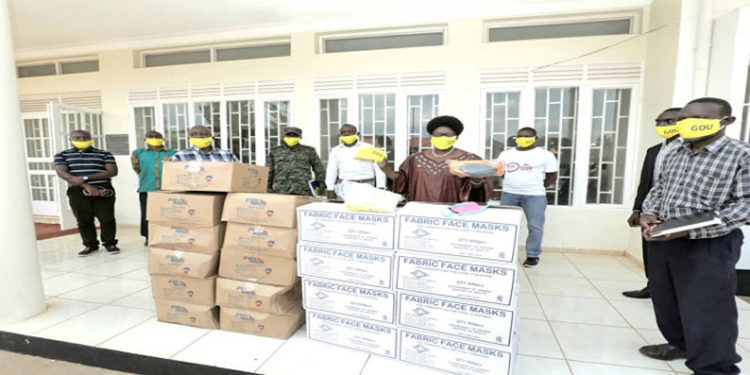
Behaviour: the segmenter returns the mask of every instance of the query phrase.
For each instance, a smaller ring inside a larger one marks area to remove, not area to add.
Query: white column
[[[0,0],[0,123],[2,127],[3,144],[0,148],[0,170],[2,170],[2,182],[0,186],[0,238],[0,286],[0,325],[20,321],[44,311],[45,303],[39,266],[31,204],[19,104],[8,0]]]

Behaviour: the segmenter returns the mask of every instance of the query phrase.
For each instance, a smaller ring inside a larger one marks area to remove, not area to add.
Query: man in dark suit
[[[626,220],[631,227],[639,227],[639,222],[641,211],[641,207],[644,200],[654,184],[654,180],[663,157],[660,153],[667,145],[678,138],[676,123],[678,114],[681,108],[670,108],[661,113],[656,119],[656,130],[660,137],[666,138],[664,142],[653,146],[648,149],[642,166],[640,180],[631,216]],[[648,284],[643,289],[623,292],[624,296],[641,299],[650,298],[650,294]],[[646,241],[642,238],[642,254],[644,267],[647,278],[648,276],[648,250]]]

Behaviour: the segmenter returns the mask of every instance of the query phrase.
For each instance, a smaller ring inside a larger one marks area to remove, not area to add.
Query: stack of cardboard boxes
[[[205,162],[176,162],[164,164],[162,187],[164,191],[149,193],[147,215],[149,222],[149,271],[151,275],[153,296],[156,302],[158,320],[206,328],[218,328],[218,310],[216,302],[216,276],[225,228],[221,218],[226,192],[235,191],[265,191],[267,182],[267,168],[237,163]]]
[[[220,329],[279,338],[288,338],[304,323],[304,313],[301,306],[301,290],[296,271],[296,253],[297,235],[295,210],[299,206],[310,202],[313,198],[273,194],[244,194],[234,193],[227,196],[222,219],[227,222],[226,234],[221,255],[217,285],[217,303],[220,307]]]
[[[445,205],[409,203],[394,215],[348,212],[341,205],[317,203],[298,208],[300,242],[298,246],[299,273],[303,278],[303,299],[308,316],[308,338],[322,341],[459,374],[511,374],[517,336],[515,332],[518,289],[516,282],[517,265],[515,259],[522,215],[521,210],[492,208],[475,215],[450,216]]]

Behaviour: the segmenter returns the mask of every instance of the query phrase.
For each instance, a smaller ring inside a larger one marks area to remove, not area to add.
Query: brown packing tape
[[[226,307],[259,311],[277,314],[287,312],[301,303],[301,284],[296,284],[292,287],[285,287],[221,278],[217,279],[216,303],[221,306]]]
[[[286,339],[290,337],[301,327],[305,320],[304,311],[299,305],[289,312],[284,314],[275,314],[230,308],[220,307],[220,328],[223,330],[252,334],[262,336]]]
[[[215,305],[215,293],[216,277],[212,277],[201,279],[169,275],[162,275],[152,274],[151,277],[153,298],[157,300],[167,300],[202,305]]]
[[[149,249],[149,273],[154,274],[174,275],[181,276],[199,278],[204,278],[217,275],[218,269],[219,253],[207,254],[188,252],[153,247]]]
[[[174,301],[156,300],[155,302],[158,320],[160,321],[192,326],[202,328],[215,329],[219,327],[218,318],[218,306],[211,306],[191,304],[187,303]]]
[[[314,197],[274,194],[244,193],[234,193],[227,195],[222,216],[222,221],[259,225],[273,226],[277,227],[292,228],[296,228],[296,207],[318,200]]]
[[[219,275],[224,278],[262,283],[281,286],[291,286],[298,282],[296,260],[284,257],[280,257],[262,254],[254,251],[231,249],[223,249],[221,256],[219,270]]]
[[[233,192],[263,192],[267,191],[268,168],[251,164],[224,162],[192,161],[188,162],[165,162],[162,180],[162,190],[173,191],[188,191]]]
[[[259,225],[235,223],[227,223],[223,247],[247,250],[253,250],[263,254],[292,258],[296,257],[297,233],[296,229],[275,227]]]
[[[148,220],[152,222],[177,223],[211,226],[220,224],[222,211],[226,194],[222,193],[199,193],[165,192],[148,192],[147,215]]]
[[[222,247],[225,224],[213,226],[202,226],[186,224],[174,224],[149,222],[149,246],[155,247],[208,254],[212,254],[218,252]]]

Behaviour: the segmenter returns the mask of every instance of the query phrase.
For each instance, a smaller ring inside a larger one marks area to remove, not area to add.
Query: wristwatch
[[[83,182],[88,182],[89,180],[89,176],[84,176],[81,178],[85,181]]]

